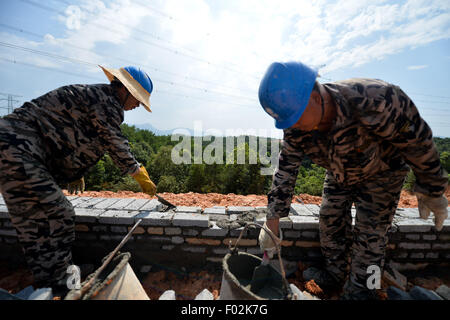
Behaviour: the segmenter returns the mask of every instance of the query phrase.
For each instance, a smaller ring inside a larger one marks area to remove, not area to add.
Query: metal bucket
[[[246,230],[249,226],[254,225],[263,228],[262,226],[252,223],[248,223],[242,231],[240,236],[236,242],[234,249],[229,248],[232,251],[225,256],[222,263],[223,273],[220,294],[220,300],[288,300],[292,299],[292,293],[289,285],[286,279],[283,265],[281,259],[281,252],[279,247],[277,247],[279,257],[281,273],[276,270],[272,266],[268,265],[270,271],[265,284],[257,293],[250,291],[250,286],[255,268],[261,265],[262,259],[254,255],[243,252],[237,252],[236,249],[239,241]],[[270,230],[264,229],[270,234]]]
[[[85,300],[149,300],[149,298],[128,262],[130,257],[130,253],[120,253],[112,259],[106,268],[102,270],[98,269],[93,273],[87,277],[86,281],[82,285],[82,286],[89,281],[92,277],[96,277],[95,281],[88,291],[81,296],[80,299]],[[76,291],[72,291],[64,298],[67,300],[72,300]]]

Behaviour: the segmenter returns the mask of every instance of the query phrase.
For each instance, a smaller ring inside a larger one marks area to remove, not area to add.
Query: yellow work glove
[[[421,219],[427,219],[429,218],[431,210],[434,214],[434,220],[435,226],[437,231],[441,231],[443,227],[444,220],[448,217],[448,212],[447,208],[448,204],[448,201],[445,196],[435,197],[431,197],[421,193],[415,193],[418,200],[418,206]]]
[[[144,166],[141,166],[138,172],[133,177],[139,184],[143,192],[153,197],[156,193],[156,185],[151,181],[147,172]]]
[[[75,194],[77,195],[79,191],[82,193],[85,191],[85,184],[84,177],[82,177],[82,178],[72,182],[67,185],[67,189],[70,194],[76,193]]]
[[[259,236],[260,237],[258,237],[260,249],[264,252],[268,252],[267,253],[270,259],[272,259],[274,254],[274,253],[278,252],[276,250],[276,246],[272,238],[263,228],[265,228],[270,230],[267,226],[266,221],[260,231]],[[280,238],[279,238],[274,235],[273,234],[274,238],[278,246],[281,242],[282,238],[282,233],[280,228],[279,231]]]

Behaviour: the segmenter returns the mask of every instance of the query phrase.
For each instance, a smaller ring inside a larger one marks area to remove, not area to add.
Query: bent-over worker
[[[84,188],[83,176],[107,151],[123,174],[131,174],[137,181],[145,193],[155,196],[156,187],[149,177],[145,167],[140,165],[131,153],[128,141],[122,134],[120,126],[124,119],[124,111],[132,110],[142,104],[150,112],[150,97],[153,87],[150,77],[139,68],[130,66],[125,68],[115,69],[101,67],[111,84],[79,85],[71,85],[60,87],[26,103],[12,113],[0,119],[0,190],[4,198],[12,223],[15,228],[27,262],[35,281],[35,287],[52,287],[55,291],[64,290],[67,267],[73,264],[71,247],[75,237],[74,228],[74,209],[58,185],[71,184],[70,191]]]
[[[414,103],[398,86],[377,79],[352,79],[322,84],[317,81],[317,71],[299,62],[274,63],[269,67],[260,84],[259,99],[264,110],[275,119],[275,126],[285,131],[277,169],[274,174],[271,190],[268,194],[268,211],[266,225],[279,237],[279,219],[288,216],[299,169],[303,158],[307,156],[316,164],[327,169],[323,187],[322,203],[320,207],[319,226],[321,248],[325,261],[324,269],[312,267],[304,271],[305,280],[313,280],[324,288],[343,288],[342,299],[376,299],[376,292],[367,288],[368,267],[374,265],[383,270],[387,237],[398,203],[405,178],[411,167],[416,177],[414,190],[418,199],[420,216],[426,220],[433,211],[436,230],[440,231],[447,216],[448,200],[443,196],[448,184],[448,176],[441,165],[439,155],[433,142],[431,129],[421,117]],[[259,238],[262,250],[273,250],[274,244],[263,229]],[[351,211],[353,203],[356,208],[356,218],[353,230]]]

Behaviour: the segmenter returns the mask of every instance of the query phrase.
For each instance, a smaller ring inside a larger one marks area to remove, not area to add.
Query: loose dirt
[[[203,209],[215,206],[255,206],[267,206],[267,195],[244,195],[211,193],[203,194],[190,192],[177,194],[171,193],[160,193],[159,195],[175,205],[182,206],[195,206],[200,207]],[[78,196],[89,197],[120,198],[128,198],[151,199],[151,197],[144,193],[138,193],[130,191],[121,191],[117,192],[105,191],[98,192],[94,191],[86,191]],[[409,208],[418,207],[416,196],[412,193],[405,190],[402,190],[398,207],[403,208]],[[306,204],[315,204],[320,205],[322,200],[321,196],[313,196],[306,194],[301,194],[294,197],[294,202],[301,203],[301,202],[295,199],[298,197]],[[450,188],[448,188],[445,194],[447,198],[450,198]],[[65,189],[64,191],[65,195],[70,195]]]

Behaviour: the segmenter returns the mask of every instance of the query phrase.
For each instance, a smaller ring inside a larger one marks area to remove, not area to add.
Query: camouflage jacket
[[[136,172],[140,165],[131,153],[128,141],[121,133],[120,125],[124,119],[124,110],[109,84],[98,84],[94,85],[69,85],[56,89],[26,103],[9,115],[3,118],[35,128],[42,147],[41,153],[43,161],[57,182],[66,183],[81,178],[91,166],[95,165],[107,151],[123,174]]]
[[[348,185],[357,185],[384,172],[404,170],[406,175],[410,166],[415,173],[416,179],[414,190],[432,196],[439,196],[443,194],[448,184],[448,178],[440,163],[439,155],[432,139],[432,131],[425,121],[421,118],[416,107],[409,97],[398,87],[380,80],[368,79],[349,79],[349,80],[323,84],[336,103],[337,114],[334,124],[329,132],[325,134],[318,131],[308,132],[290,128],[284,130],[284,136],[277,169],[273,177],[271,190],[268,195],[268,204],[270,211],[267,218],[288,216],[298,172],[303,158],[306,154],[313,162],[327,169],[339,184]]]

